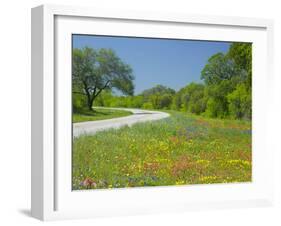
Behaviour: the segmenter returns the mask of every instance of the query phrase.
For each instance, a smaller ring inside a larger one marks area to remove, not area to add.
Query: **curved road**
[[[140,109],[120,108],[106,108],[109,109],[124,110],[129,111],[133,113],[133,115],[122,117],[110,119],[94,121],[81,122],[77,123],[73,123],[73,137],[77,137],[83,134],[93,134],[97,132],[98,131],[100,131],[113,128],[119,128],[126,125],[130,126],[136,123],[143,122],[152,121],[161,119],[171,116],[167,113],[156,111],[144,110]]]

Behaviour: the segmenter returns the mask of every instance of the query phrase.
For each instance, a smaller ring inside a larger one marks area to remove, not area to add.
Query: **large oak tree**
[[[100,94],[103,90],[110,89],[114,88],[120,91],[126,95],[133,95],[134,91],[134,86],[133,81],[134,79],[133,72],[130,66],[122,61],[116,54],[113,50],[109,49],[104,49],[96,50],[92,48],[86,47],[81,49],[75,48],[73,51],[72,66],[73,64],[72,73],[72,89],[74,94],[78,94],[86,96],[88,109],[92,111],[93,102]]]

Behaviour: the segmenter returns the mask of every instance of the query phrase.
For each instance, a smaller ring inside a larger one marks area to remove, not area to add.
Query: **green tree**
[[[92,110],[93,103],[96,98],[100,95],[103,90],[110,90],[114,88],[120,91],[126,95],[133,95],[134,91],[134,86],[133,82],[134,78],[131,67],[123,62],[121,60],[112,49],[104,49],[96,50],[86,47],[82,49],[73,48],[73,71],[72,75],[73,89],[73,93],[86,96],[87,102],[87,106],[89,110]]]
[[[161,96],[159,102],[159,109],[170,109],[171,103],[172,105],[173,96],[170,94],[165,94]]]
[[[174,95],[172,103],[172,109],[177,110],[181,110],[182,108],[182,99],[183,89],[181,89]]]
[[[240,83],[232,93],[228,94],[227,98],[229,103],[229,107],[230,115],[234,118],[240,119],[244,118],[249,119],[251,118],[251,96],[249,92],[247,90],[246,84],[242,83],[241,85]]]
[[[152,105],[154,109],[161,109],[160,104],[161,98],[161,94],[159,93],[156,93],[149,95],[148,100]]]
[[[252,96],[251,98],[252,92],[252,43],[233,43],[230,47],[228,52],[228,56],[235,61],[239,68],[247,73],[247,79],[243,83],[239,84],[234,92],[229,97],[230,107],[232,114],[236,115],[237,118],[242,118],[240,117],[251,119],[252,109],[252,102],[251,104]]]
[[[235,87],[231,80],[222,80],[221,82],[206,87],[206,96],[208,97],[206,111],[206,115],[210,117],[214,117],[223,118],[227,117],[229,114],[228,104],[227,95],[232,92]]]
[[[161,94],[159,95],[167,94],[171,94],[171,95],[175,94],[175,90],[172,89],[168,87],[161,85],[159,85],[159,84],[149,89],[143,91],[142,94],[145,97],[150,96],[156,94]]]
[[[142,108],[147,109],[153,109],[153,106],[151,102],[145,102],[144,104],[143,102]]]
[[[234,61],[222,53],[217,53],[209,58],[208,62],[203,69],[201,73],[201,79],[205,80],[206,85],[212,85],[217,84],[224,80],[232,80],[236,79],[238,83],[239,80],[244,80],[246,76],[245,72],[241,71]]]
[[[203,84],[194,83],[190,83],[180,91],[181,95],[181,105],[184,110],[192,113],[199,114],[205,111],[206,104],[205,101],[204,93],[205,87]]]
[[[246,85],[247,90],[251,89],[252,85],[251,86],[252,80],[252,44],[250,43],[233,43],[230,47],[230,48],[227,54],[229,58],[233,59],[236,64],[241,70],[245,70],[247,74]]]
[[[156,86],[146,90],[142,92],[143,100],[146,103],[150,102],[150,104],[146,104],[146,106],[151,106],[155,109],[169,109],[171,106],[173,100],[173,96],[174,96],[176,92],[172,89],[168,87],[161,85],[156,85]]]
[[[127,97],[131,99],[130,100],[128,107],[137,108],[141,108],[143,104],[143,96],[141,95],[136,95],[138,96]]]
[[[245,67],[238,63],[238,58],[234,60],[234,54],[236,58],[236,54],[234,49],[230,50],[233,51],[226,54],[220,53],[213,55],[208,61],[201,73],[201,78],[205,81],[206,85],[206,96],[208,100],[207,103],[206,114],[212,117],[221,117],[219,118],[227,117],[230,113],[228,95],[234,91],[238,85],[246,83],[248,76],[247,69],[246,71]],[[234,109],[230,110],[233,112]],[[234,106],[232,104],[232,109]]]

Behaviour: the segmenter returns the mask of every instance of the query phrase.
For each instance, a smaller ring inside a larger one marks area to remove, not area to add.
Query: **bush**
[[[234,91],[227,96],[228,101],[229,105],[229,109],[231,117],[234,118],[240,119],[244,118],[249,119],[251,118],[251,92],[248,92],[245,84],[239,84]]]
[[[153,109],[153,106],[151,102],[145,102],[144,104],[143,102],[142,108],[145,109]]]
[[[203,84],[191,83],[190,84],[186,86],[178,92],[176,96],[174,97],[173,104],[174,109],[179,110],[183,109],[185,111],[192,112],[190,113],[200,114],[204,112],[206,108],[205,87]]]
[[[72,102],[73,108],[74,111],[88,107],[87,106],[87,104],[85,96],[80,94],[73,94],[72,98]]]
[[[208,117],[217,118],[217,117],[220,118],[224,118],[226,116],[225,111],[223,107],[223,104],[218,101],[217,100],[213,98],[209,98],[207,104],[206,113],[205,113]]]

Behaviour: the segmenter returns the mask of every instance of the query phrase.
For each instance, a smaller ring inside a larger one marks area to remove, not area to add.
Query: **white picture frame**
[[[273,154],[265,140],[260,137],[266,137],[266,119],[269,115],[266,98],[272,94],[273,30],[273,24],[271,20],[247,18],[212,16],[186,15],[178,14],[145,12],[115,11],[66,6],[44,5],[32,9],[32,187],[32,198],[31,207],[32,216],[42,220],[49,220],[122,215],[171,211],[181,211],[199,209],[260,206],[271,205],[273,201],[272,156]],[[253,51],[253,182],[244,184],[197,185],[126,189],[76,192],[71,191],[69,180],[71,159],[71,148],[67,142],[61,142],[63,136],[71,132],[71,125],[69,120],[62,120],[62,115],[69,114],[69,102],[65,101],[70,97],[63,94],[69,91],[61,86],[62,82],[66,84],[70,82],[69,65],[70,54],[69,33],[92,33],[89,27],[97,34],[136,36],[200,39],[209,40],[242,41],[252,41],[256,46]],[[85,200],[89,200],[89,204],[85,204]],[[60,65],[67,70],[61,69]]]

